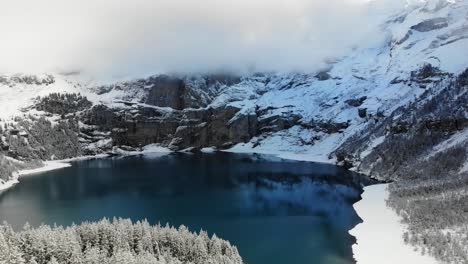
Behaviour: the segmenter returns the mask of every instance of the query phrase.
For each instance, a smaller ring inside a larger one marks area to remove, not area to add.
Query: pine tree
[[[189,231],[186,227],[182,226],[178,229],[171,227],[151,226],[145,221],[134,224],[129,220],[118,219],[111,222],[105,220],[95,223],[86,223],[65,228],[56,226],[52,227],[44,225],[37,228],[26,226],[22,231],[16,232],[8,225],[0,225],[0,264],[55,264],[59,263],[74,264],[112,264],[116,263],[135,264],[161,264],[172,263],[176,264],[187,263],[201,264],[208,263],[230,263],[241,264],[242,261],[235,247],[231,247],[229,243],[214,236],[210,240],[206,232],[202,232],[198,235]],[[208,244],[212,252],[208,252]]]

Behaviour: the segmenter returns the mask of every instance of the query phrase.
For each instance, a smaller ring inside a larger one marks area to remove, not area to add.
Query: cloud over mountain
[[[197,1],[187,0],[156,1],[136,0],[84,0],[80,1],[62,0],[24,0],[10,1],[2,0],[3,4],[0,10],[0,72],[37,71],[70,71],[79,70],[98,76],[132,76],[163,72],[201,72],[223,70],[244,71],[248,70],[265,71],[313,71],[323,66],[324,60],[337,57],[344,54],[355,45],[365,45],[369,42],[381,40],[382,36],[378,33],[379,13],[391,6],[403,6],[404,1],[376,0],[370,2],[366,0],[240,0],[201,0]]]

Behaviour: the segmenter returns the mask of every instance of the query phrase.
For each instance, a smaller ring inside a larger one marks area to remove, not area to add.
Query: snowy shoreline
[[[358,215],[363,219],[363,223],[359,224],[349,233],[357,238],[357,242],[353,246],[353,251],[354,257],[358,264],[373,264],[377,263],[382,264],[409,263],[416,264],[437,264],[438,262],[433,258],[429,256],[424,256],[410,246],[405,244],[403,240],[403,234],[406,228],[401,222],[401,219],[393,209],[390,208],[385,204],[389,194],[388,189],[388,184],[379,184],[365,187],[364,192],[360,201],[353,205]]]
[[[46,161],[44,162],[44,166],[38,168],[32,169],[20,170],[18,173],[18,177],[44,172],[58,169],[68,167],[72,166],[71,165],[68,160],[59,160],[57,161]]]
[[[18,179],[13,179],[6,181],[0,180],[0,194],[4,191],[12,187],[18,183],[19,183]]]
[[[270,150],[260,150],[254,149],[250,146],[241,143],[234,146],[234,147],[220,151],[231,153],[257,154],[271,155],[282,159],[311,162],[326,164],[331,164],[335,165],[335,159],[329,159],[327,155],[315,153],[297,153],[286,151],[274,150],[268,149]]]
[[[80,160],[91,159],[96,158],[105,157],[105,155],[98,155],[94,156],[85,156],[74,158],[61,160],[47,161],[43,161],[43,166],[37,168],[31,169],[20,170],[15,173],[13,179],[11,179],[2,183],[0,181],[0,193],[9,189],[20,183],[19,179],[21,177],[35,174],[49,171],[68,167],[72,166],[69,162]]]
[[[13,179],[6,181],[0,181],[0,194],[5,191],[11,188],[20,183],[20,177],[54,170],[68,167],[72,166],[70,162],[76,161],[92,159],[96,159],[110,157],[110,154],[98,154],[91,156],[82,156],[68,159],[48,161],[43,161],[44,166],[32,169],[28,169],[17,171],[14,175]],[[141,151],[124,151],[120,149],[116,149],[115,153],[121,156],[125,156],[146,155],[153,153],[164,153],[162,154],[173,152],[166,148],[159,146],[155,144],[151,144],[143,147]]]

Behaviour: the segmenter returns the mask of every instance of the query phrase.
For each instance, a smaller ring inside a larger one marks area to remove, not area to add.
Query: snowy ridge
[[[339,122],[349,121],[350,125],[342,135],[319,135],[323,138],[310,147],[294,147],[294,139],[299,140],[315,136],[313,132],[294,127],[287,132],[282,131],[266,139],[264,143],[254,149],[247,143],[243,148],[264,152],[274,152],[273,148],[277,147],[276,151],[302,152],[311,157],[317,152],[322,154],[319,160],[323,160],[349,136],[360,130],[370,118],[360,118],[357,109],[346,104],[345,100],[367,97],[360,108],[367,108],[367,113],[376,116],[379,111],[387,115],[400,106],[407,104],[425,91],[404,80],[411,80],[411,73],[427,63],[432,64],[442,70],[456,74],[468,67],[468,38],[467,1],[458,1],[433,7],[425,5],[418,8],[411,9],[382,25],[383,34],[389,34],[388,41],[380,46],[357,51],[333,65],[328,73],[330,78],[323,81],[308,75],[298,75],[273,78],[266,86],[269,90],[254,102],[262,109],[272,105],[280,107],[279,111],[291,111],[302,114],[304,120],[318,119]],[[434,17],[447,19],[447,26],[425,32],[417,32],[413,27]],[[402,42],[402,31],[409,36]],[[443,45],[439,44],[441,39],[448,39]],[[293,89],[283,89],[292,83]],[[283,147],[283,140],[288,141]],[[412,43],[410,48],[406,43]]]

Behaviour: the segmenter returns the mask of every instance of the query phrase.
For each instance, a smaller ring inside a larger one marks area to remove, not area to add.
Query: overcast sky
[[[161,72],[205,72],[222,70],[291,71],[312,72],[323,66],[323,60],[344,55],[355,45],[362,46],[382,39],[382,34],[377,31],[380,16],[379,10],[403,5],[404,0],[373,0],[371,6],[367,0],[151,0],[0,0],[0,72],[11,72],[82,71],[99,76],[139,76]]]

